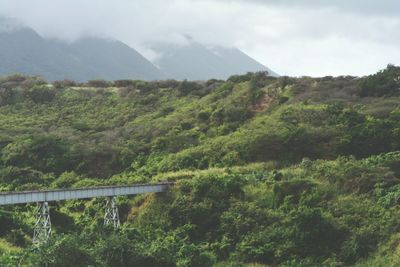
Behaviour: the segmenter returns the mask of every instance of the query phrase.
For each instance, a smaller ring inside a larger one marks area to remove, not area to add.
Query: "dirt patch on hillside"
[[[255,105],[253,105],[252,112],[257,113],[265,110],[271,105],[274,100],[274,98],[267,93],[264,93],[259,99]]]

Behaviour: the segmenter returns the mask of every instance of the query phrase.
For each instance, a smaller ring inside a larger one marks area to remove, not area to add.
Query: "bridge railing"
[[[140,184],[121,186],[105,186],[71,189],[61,189],[37,191],[6,192],[0,194],[0,205],[7,205],[28,203],[56,201],[78,199],[85,199],[99,197],[109,197],[127,195],[132,195],[155,192],[165,192],[169,186],[174,183],[168,182],[161,182],[163,183],[147,184]]]

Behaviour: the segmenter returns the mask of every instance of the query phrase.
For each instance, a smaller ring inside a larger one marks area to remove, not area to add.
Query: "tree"
[[[392,95],[396,95],[400,94],[400,67],[392,65],[388,65],[387,68],[381,71],[376,74],[368,76],[362,79],[359,86],[359,95],[362,97],[370,96],[374,97],[378,97],[388,95],[388,96]]]
[[[53,172],[57,174],[70,170],[74,165],[76,159],[72,157],[68,143],[54,136],[41,135],[43,136],[35,136],[30,138],[17,140],[3,148],[1,158],[4,164],[9,165],[23,167],[27,167],[29,166],[37,170],[45,172]]]
[[[199,83],[195,82],[190,82],[192,81],[183,80],[179,85],[177,89],[181,95],[185,96],[196,91],[197,90],[201,89],[202,87]]]
[[[90,253],[88,249],[83,246],[84,242],[81,241],[79,237],[71,235],[64,235],[56,238],[54,236],[50,241],[39,248],[38,253],[39,266],[56,267],[68,267],[73,266],[80,267],[95,266],[99,266],[95,259]]]
[[[38,104],[42,104],[44,103],[53,101],[56,95],[56,91],[51,88],[49,88],[45,86],[34,86],[33,88],[28,90],[29,91],[25,91],[25,95],[35,103]]]

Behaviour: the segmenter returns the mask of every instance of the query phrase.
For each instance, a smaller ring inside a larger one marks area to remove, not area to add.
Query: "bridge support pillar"
[[[47,242],[51,235],[52,230],[51,229],[51,223],[48,202],[38,202],[35,211],[36,222],[34,228],[33,244],[35,245],[39,245],[43,243]]]
[[[120,223],[118,209],[116,205],[116,198],[114,197],[109,197],[108,199],[107,197],[106,203],[104,219],[104,225],[107,225],[112,224],[115,229],[119,228],[120,227]]]

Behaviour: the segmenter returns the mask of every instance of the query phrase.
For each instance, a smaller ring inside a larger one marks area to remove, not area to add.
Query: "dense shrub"
[[[13,90],[9,88],[1,88],[0,86],[0,106],[12,104],[15,102],[15,98],[16,92]]]
[[[112,83],[105,80],[98,79],[96,80],[89,80],[86,84],[86,86],[91,87],[100,88],[104,88],[109,87],[113,84]]]
[[[131,87],[135,86],[136,82],[133,80],[115,80],[117,81],[113,81],[115,82],[113,83],[115,87]]]
[[[37,104],[42,104],[44,103],[53,101],[56,95],[56,92],[50,88],[49,88],[45,86],[36,86],[24,92],[25,96]]]
[[[187,94],[193,93],[196,91],[201,89],[203,87],[197,82],[193,82],[185,80],[184,81],[180,83],[177,89],[180,94],[184,96],[189,95]]]
[[[362,79],[359,86],[359,94],[361,97],[372,96],[385,96],[396,95],[400,94],[400,68],[393,65],[388,65],[387,68],[381,71],[374,75],[369,76]]]
[[[67,79],[63,79],[65,80],[55,81],[53,82],[53,86],[58,89],[64,88],[73,87],[77,86],[77,83],[75,81]]]
[[[12,166],[8,166],[0,170],[0,183],[5,184],[9,187],[9,191],[13,190],[19,186],[37,184],[35,185],[43,186],[47,185],[52,180],[52,176],[33,169],[29,167],[21,168]],[[36,189],[34,188],[26,188],[26,190],[31,189]]]
[[[38,171],[59,173],[74,168],[77,160],[70,152],[70,145],[59,138],[52,136],[35,136],[37,137],[19,140],[9,144],[2,149],[1,159],[4,164],[9,166],[28,167],[32,167]]]

